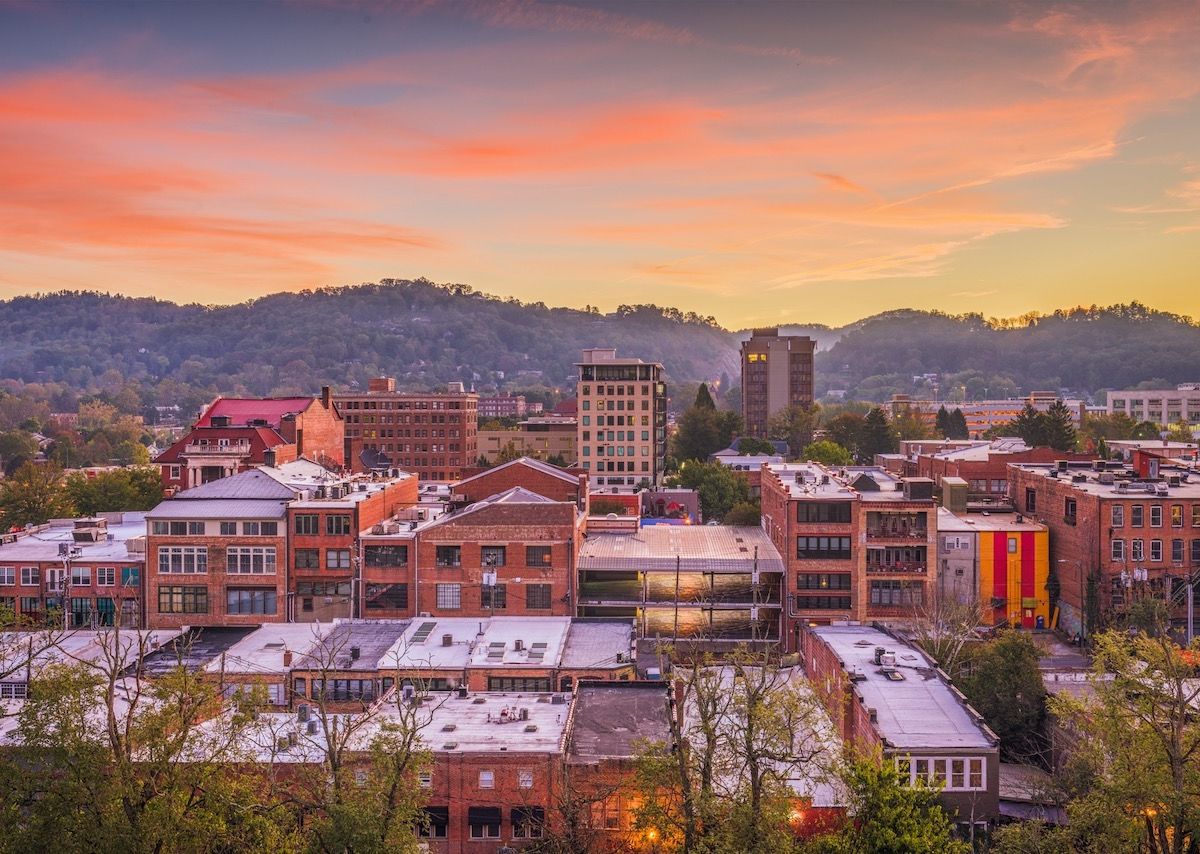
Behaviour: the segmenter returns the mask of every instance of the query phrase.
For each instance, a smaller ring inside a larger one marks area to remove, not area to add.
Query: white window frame
[[[495,789],[495,772],[492,770],[479,770],[478,779],[478,787],[482,789]]]
[[[40,567],[36,566],[23,566],[20,570],[20,583],[24,586],[40,586],[41,580],[40,571]]]
[[[96,567],[96,586],[111,587],[116,586],[116,567]]]

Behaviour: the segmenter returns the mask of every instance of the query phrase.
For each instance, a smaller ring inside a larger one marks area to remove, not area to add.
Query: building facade
[[[478,430],[477,441],[480,458],[492,465],[502,453],[509,452],[542,460],[558,458],[568,465],[575,464],[577,457],[578,424],[575,418],[527,418],[514,429]]]
[[[824,625],[837,621],[900,621],[911,618],[932,599],[937,527],[932,482],[922,478],[899,479],[878,467],[850,467],[834,470],[812,463],[765,466],[761,479],[761,503],[764,529],[787,564],[785,587],[789,608],[784,634],[786,648],[794,651],[799,629],[804,624]]]
[[[771,415],[789,406],[811,407],[813,403],[813,359],[816,341],[806,336],[780,336],[777,328],[754,329],[751,337],[741,345],[742,413],[746,435],[766,439],[768,421]]]
[[[1107,391],[1106,410],[1107,414],[1123,414],[1137,421],[1148,421],[1167,426],[1183,421],[1190,424],[1200,422],[1200,383],[1183,383],[1172,389],[1117,391]]]
[[[581,467],[588,472],[592,490],[633,492],[644,481],[657,486],[664,470],[666,454],[666,396],[662,365],[629,358],[618,358],[615,349],[596,348],[583,351],[583,361],[578,364],[578,433],[577,446]]]
[[[394,378],[370,379],[366,393],[340,393],[334,398],[345,419],[346,459],[354,471],[398,468],[416,474],[421,481],[451,481],[459,478],[462,469],[474,465],[478,457],[477,437],[478,395],[465,391],[461,383],[451,383],[445,393],[418,393],[397,391]]]
[[[478,415],[479,419],[498,418],[524,418],[528,413],[527,401],[524,395],[516,395],[504,394],[491,396],[481,396],[478,401]]]

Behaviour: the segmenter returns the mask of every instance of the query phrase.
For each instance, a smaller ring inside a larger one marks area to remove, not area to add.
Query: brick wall
[[[470,481],[456,485],[452,491],[462,496],[464,501],[469,504],[506,491],[515,487],[520,487],[556,501],[577,503],[586,490],[577,476],[570,481],[517,462],[510,465],[501,466],[484,472]]]

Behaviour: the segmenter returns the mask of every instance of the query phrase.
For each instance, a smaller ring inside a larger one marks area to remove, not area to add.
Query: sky
[[[574,307],[653,302],[716,317],[724,326],[846,322],[900,306],[998,316],[1137,300],[1164,310],[1200,316],[1200,0],[1165,3],[837,2],[542,3],[529,0],[291,0],[287,2],[83,2],[0,0],[0,299],[26,293],[86,289],[201,303],[235,303],[270,293],[404,277],[466,283],[487,293]]]

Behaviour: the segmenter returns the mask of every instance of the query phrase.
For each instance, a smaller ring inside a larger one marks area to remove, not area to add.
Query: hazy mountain
[[[749,332],[726,332],[711,319],[656,306],[622,306],[612,313],[556,308],[488,296],[463,285],[439,285],[426,281],[386,280],[379,284],[276,294],[234,306],[209,307],[91,293],[64,292],[0,301],[0,378],[58,385],[74,392],[134,393],[142,405],[180,403],[188,407],[214,393],[274,394],[315,391],[324,384],[350,388],[378,375],[396,376],[402,386],[426,389],[451,381],[561,386],[572,374],[581,347],[615,346],[621,354],[662,361],[674,382],[738,377],[737,345]],[[1188,319],[1134,305],[1072,310],[1006,322],[912,310],[889,311],[837,329],[814,324],[786,327],[780,332],[815,336],[822,348],[817,357],[817,392],[843,388],[850,397],[883,400],[895,392],[923,394],[931,385],[921,375],[935,374],[943,396],[958,388],[971,397],[1064,388],[1087,392],[1157,379],[1178,382],[1200,379],[1200,329]]]

